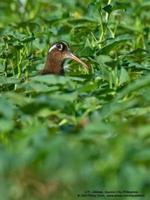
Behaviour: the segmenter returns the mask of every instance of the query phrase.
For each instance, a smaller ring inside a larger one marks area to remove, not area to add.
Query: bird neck
[[[64,70],[63,66],[64,62],[63,60],[60,60],[56,58],[53,58],[48,55],[47,58],[43,72],[46,74],[64,74]]]

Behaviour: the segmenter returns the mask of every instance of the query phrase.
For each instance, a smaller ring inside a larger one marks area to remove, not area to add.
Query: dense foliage
[[[150,0],[124,0],[120,1],[114,0],[82,0],[64,0],[60,1],[44,0],[31,1],[27,0],[6,0],[0,2],[0,127],[0,200],[46,200],[51,199],[56,200],[63,199],[67,200],[82,199],[96,199],[91,197],[81,198],[76,195],[88,190],[115,191],[121,190],[132,191],[137,191],[145,195],[145,199],[150,199],[150,178],[149,174],[150,154],[150,38]],[[75,62],[66,61],[66,76],[56,76],[52,75],[36,76],[36,72],[42,68],[45,61],[46,54],[50,44],[63,39],[69,43],[73,52],[91,66],[89,74]]]

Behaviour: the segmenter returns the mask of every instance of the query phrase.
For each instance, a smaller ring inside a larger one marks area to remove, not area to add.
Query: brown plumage
[[[66,42],[60,41],[62,42],[57,42],[52,45],[49,50],[47,55],[47,59],[43,70],[39,72],[41,73],[39,74],[56,74],[60,75],[64,74],[64,69],[63,67],[65,59],[69,58],[76,61],[77,62],[81,64],[88,69],[88,66],[82,61],[80,59],[70,52],[69,46]]]

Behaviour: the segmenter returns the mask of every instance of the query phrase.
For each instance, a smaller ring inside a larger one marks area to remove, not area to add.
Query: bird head
[[[59,42],[57,42],[52,45],[49,49],[47,59],[48,62],[46,63],[50,66],[45,66],[49,68],[51,67],[55,68],[51,65],[54,65],[56,67],[62,67],[63,69],[63,64],[65,59],[71,59],[79,63],[87,69],[88,69],[88,67],[86,63],[85,63],[71,52],[69,46],[67,42],[61,41]]]

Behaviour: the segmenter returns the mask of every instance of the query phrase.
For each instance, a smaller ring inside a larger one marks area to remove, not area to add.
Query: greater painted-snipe
[[[64,63],[65,59],[69,58],[70,59],[74,60],[79,63],[83,66],[88,70],[88,67],[86,63],[85,63],[80,59],[73,54],[70,50],[68,43],[63,41],[62,41],[54,43],[51,47],[50,47],[47,55],[47,59],[43,70],[40,71],[40,74],[52,74],[63,75],[64,73]]]

